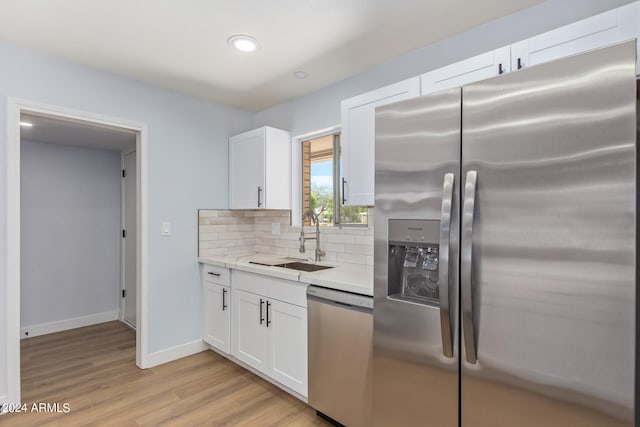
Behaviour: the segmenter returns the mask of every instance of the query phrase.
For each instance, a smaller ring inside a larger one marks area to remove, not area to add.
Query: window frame
[[[342,176],[340,166],[340,161],[342,153],[341,146],[341,126],[338,125],[315,132],[313,132],[298,136],[292,138],[292,161],[299,163],[292,168],[297,172],[296,176],[292,176],[292,214],[292,225],[297,226],[304,226],[303,212],[304,196],[304,188],[302,184],[304,163],[303,156],[302,144],[307,141],[331,135],[333,135],[333,201],[334,207],[332,227],[365,228],[369,227],[369,219],[367,214],[367,223],[341,223],[340,212],[342,208],[342,188],[340,184]],[[294,182],[300,188],[296,189],[293,184]],[[362,206],[362,208],[370,208],[367,206]],[[295,196],[297,191],[297,201]]]

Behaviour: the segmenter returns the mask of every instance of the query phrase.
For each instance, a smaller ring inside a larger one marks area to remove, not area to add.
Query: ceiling
[[[88,148],[117,151],[122,151],[135,145],[136,141],[136,132],[108,126],[78,121],[74,121],[27,114],[22,114],[20,121],[30,123],[32,127],[21,126],[21,139],[37,142],[79,146]]]
[[[43,0],[39,1],[1,0],[0,39],[29,48],[198,97],[253,111],[311,92],[346,78],[391,58],[541,2],[542,0],[191,0]],[[259,41],[260,49],[250,54],[234,51],[226,41],[233,34],[250,34]],[[308,79],[296,79],[292,73],[302,70],[308,73]]]

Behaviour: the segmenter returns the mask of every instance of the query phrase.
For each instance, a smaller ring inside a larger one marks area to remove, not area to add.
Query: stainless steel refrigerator
[[[376,109],[376,147],[374,289],[374,418],[376,426],[497,427],[634,426],[635,416],[634,402],[636,339],[636,198],[637,194],[636,103],[636,45],[631,41]]]

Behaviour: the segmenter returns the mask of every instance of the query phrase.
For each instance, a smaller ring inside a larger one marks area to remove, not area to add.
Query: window
[[[312,212],[314,217],[317,217],[321,226],[344,225],[367,225],[367,207],[341,206],[340,169],[341,165],[340,134],[332,134],[308,140],[302,141],[302,207],[304,215],[303,225],[312,225],[312,221],[307,213]]]

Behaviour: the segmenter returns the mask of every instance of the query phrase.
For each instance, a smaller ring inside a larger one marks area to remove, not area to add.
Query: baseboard
[[[148,354],[146,368],[150,368],[156,366],[176,360],[201,352],[209,349],[208,345],[201,340],[197,340],[188,343],[176,346],[163,350]]]
[[[119,311],[111,311],[57,321],[21,327],[20,334],[21,339],[30,338],[36,336],[48,334],[106,322],[120,319],[119,318]]]

